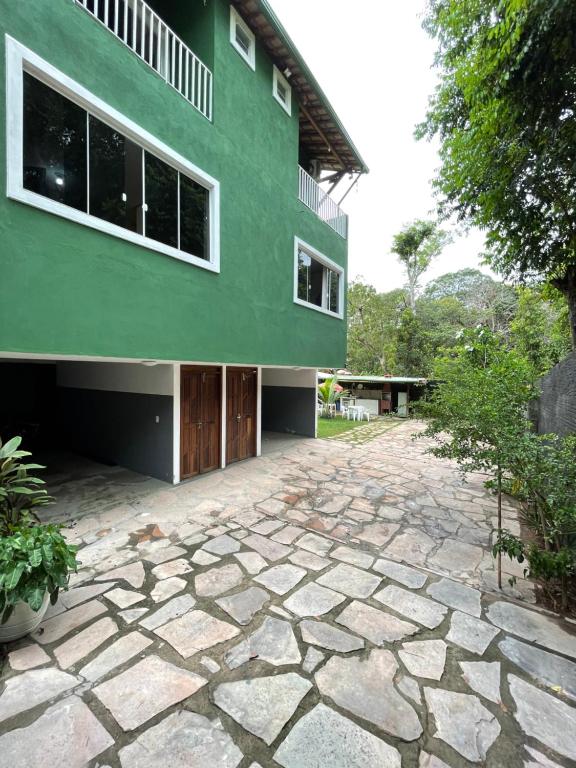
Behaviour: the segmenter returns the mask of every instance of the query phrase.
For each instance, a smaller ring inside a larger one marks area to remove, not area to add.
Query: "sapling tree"
[[[487,329],[479,327],[462,332],[457,346],[438,361],[435,374],[440,383],[427,402],[422,405],[422,412],[429,420],[423,435],[434,438],[436,445],[429,449],[433,455],[455,460],[464,474],[475,471],[491,474],[497,494],[498,504],[498,537],[502,530],[502,495],[504,474],[508,468],[510,452],[530,427],[526,414],[527,404],[535,394],[532,372],[528,362],[514,351],[508,349],[501,338]],[[498,554],[498,584],[501,588],[501,558]]]

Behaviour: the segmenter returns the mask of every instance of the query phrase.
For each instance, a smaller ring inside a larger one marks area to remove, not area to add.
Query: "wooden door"
[[[257,371],[252,369],[227,368],[226,406],[227,430],[226,459],[227,463],[245,459],[256,455]]]
[[[181,480],[218,468],[220,461],[220,395],[221,377],[219,369],[182,368],[181,375]]]

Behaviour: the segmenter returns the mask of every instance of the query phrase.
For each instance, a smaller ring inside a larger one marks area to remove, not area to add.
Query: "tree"
[[[401,232],[395,235],[393,239],[392,252],[396,254],[406,270],[408,298],[409,306],[412,312],[416,312],[416,300],[420,277],[427,269],[433,259],[439,255],[449,240],[449,236],[439,228],[434,221],[416,220],[409,225],[405,225]]]
[[[464,473],[479,471],[491,473],[494,479],[498,496],[498,531],[501,536],[501,505],[504,474],[511,464],[510,456],[516,454],[518,444],[522,441],[530,426],[525,414],[529,402],[535,394],[532,370],[523,357],[507,347],[501,338],[484,328],[463,331],[457,347],[438,362],[436,376],[441,382],[423,406],[423,412],[429,419],[424,435],[435,439],[438,444],[429,451],[436,456],[455,460]],[[501,587],[501,571],[499,562],[498,583]]]
[[[329,405],[335,405],[340,398],[346,394],[346,391],[338,383],[337,377],[334,376],[326,379],[322,384],[319,384],[317,390],[318,398],[321,404],[324,415],[330,416]]]
[[[544,374],[564,356],[569,352],[569,338],[563,338],[559,327],[560,319],[560,310],[544,298],[541,290],[525,287],[518,289],[519,298],[517,310],[510,326],[511,342],[518,351],[525,356],[530,363],[536,376]]]
[[[410,308],[406,308],[402,313],[398,333],[396,358],[397,356],[396,373],[407,376],[427,376],[430,364],[428,340],[422,322]]]
[[[479,324],[485,325],[493,331],[507,334],[510,322],[516,309],[517,297],[514,287],[498,281],[476,269],[466,269],[443,275],[428,284],[423,294],[424,299],[439,299],[452,297],[458,300],[470,312],[467,328]]]
[[[348,290],[348,367],[355,372],[380,375],[393,372],[396,364],[396,340],[401,311],[406,307],[405,292],[401,289],[382,294],[378,293],[375,288],[358,280],[350,284]]]
[[[441,217],[455,216],[458,220],[478,226],[486,231],[489,263],[504,276],[525,279],[541,274],[563,292],[568,301],[573,345],[576,346],[576,44],[576,3],[571,0],[429,0],[424,26],[437,43],[436,64],[441,74],[440,84],[431,99],[426,119],[416,130],[417,137],[439,138],[441,165],[435,184]]]

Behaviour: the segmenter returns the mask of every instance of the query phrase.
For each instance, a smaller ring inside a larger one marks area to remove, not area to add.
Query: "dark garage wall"
[[[172,396],[62,387],[58,387],[59,414],[65,443],[69,449],[106,463],[114,463],[168,482],[173,481],[173,400]]]
[[[541,434],[554,432],[562,436],[576,433],[576,351],[559,363],[544,377],[540,381],[541,395],[532,410],[537,426],[537,431]]]
[[[315,438],[316,416],[316,390],[312,388],[296,387],[262,386],[262,430],[284,433],[296,434]]]

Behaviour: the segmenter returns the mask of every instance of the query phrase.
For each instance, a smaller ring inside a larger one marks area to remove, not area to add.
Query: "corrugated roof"
[[[368,168],[320,86],[291,39],[274,12],[267,0],[232,0],[233,4],[265,48],[270,57],[283,73],[287,68],[290,72],[290,83],[302,108],[300,112],[300,141],[312,155],[321,162],[323,168],[337,171],[361,173],[368,173]]]
[[[358,375],[345,374],[336,376],[338,382],[351,383],[384,383],[388,382],[395,383],[403,383],[426,384],[428,380],[423,377],[409,377],[387,376],[365,375]],[[321,381],[328,378],[332,378],[333,374],[318,371],[318,377]]]

